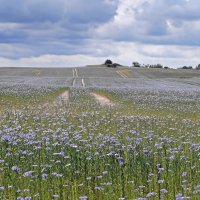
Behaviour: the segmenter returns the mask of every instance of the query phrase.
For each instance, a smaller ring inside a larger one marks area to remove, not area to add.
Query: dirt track
[[[96,100],[100,105],[105,106],[105,105],[110,106],[114,106],[115,105],[111,100],[106,97],[95,93],[91,93],[91,95],[95,97]]]

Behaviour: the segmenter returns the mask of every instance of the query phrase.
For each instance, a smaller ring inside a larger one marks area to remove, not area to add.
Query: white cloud
[[[89,64],[100,63],[104,58],[103,59],[101,58],[84,55],[70,55],[66,56],[60,55],[41,55],[43,56],[36,57],[22,58],[14,60],[0,57],[0,67],[71,67],[84,66]]]
[[[197,39],[199,41],[200,28],[199,24],[200,16],[198,9],[200,5],[200,1],[194,0],[192,3],[187,1],[180,0],[176,1],[168,0],[161,0],[157,1],[153,0],[121,0],[119,4],[117,9],[116,14],[111,20],[103,24],[100,24],[96,31],[96,36],[103,38],[108,38],[122,41],[127,40],[131,41],[135,41],[143,43],[171,44],[188,45],[193,45],[193,42],[189,43],[187,42],[189,37],[188,33],[193,29],[193,39]]]
[[[82,54],[68,55],[43,55],[36,57],[32,57],[16,59],[10,59],[0,58],[0,67],[8,66],[19,67],[70,67],[83,66],[91,64],[102,64],[105,60],[109,58],[115,62],[129,66],[131,65],[133,61],[137,61],[143,64],[154,64],[161,63],[161,64],[173,67],[180,67],[184,65],[190,65],[195,66],[199,63],[200,51],[200,47],[196,47],[164,45],[149,45],[131,42],[121,42],[101,41],[101,45],[92,41],[90,45],[90,50],[88,46],[89,51],[93,49],[96,53],[86,55]]]

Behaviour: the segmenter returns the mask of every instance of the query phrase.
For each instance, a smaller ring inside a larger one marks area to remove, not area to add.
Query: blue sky
[[[105,59],[109,58],[116,62],[130,66],[133,61],[137,61],[142,64],[153,63],[160,63],[164,65],[175,67],[186,65],[190,65],[195,66],[200,63],[200,0],[94,0],[0,0],[0,66],[13,66],[60,67],[81,66],[89,64],[98,64],[103,63]]]

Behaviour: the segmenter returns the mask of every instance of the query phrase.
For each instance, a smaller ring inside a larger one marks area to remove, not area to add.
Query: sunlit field
[[[88,77],[85,81],[87,87],[72,87],[72,79],[52,78],[36,84],[35,79],[26,77],[23,83],[7,81],[3,76],[0,87],[0,199],[5,200],[49,200],[54,199],[83,200],[158,200],[189,199],[200,200],[200,89],[196,80],[195,87],[189,83],[188,87],[183,87],[183,82],[174,85],[174,80],[163,81],[142,79],[138,80],[115,78],[111,79],[111,84],[119,85],[123,82],[130,87],[106,87],[104,78],[100,78],[104,87],[99,87],[101,82]],[[92,93],[100,95],[109,99],[112,105],[101,105],[94,97]],[[66,99],[62,98],[62,94],[67,91],[69,95]]]

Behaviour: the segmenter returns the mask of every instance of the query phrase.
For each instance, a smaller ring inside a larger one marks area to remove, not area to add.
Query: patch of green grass
[[[53,101],[58,95],[67,90],[67,88],[60,88],[44,94],[41,93],[39,94],[32,93],[28,94],[23,94],[11,95],[13,94],[8,95],[0,94],[0,99],[1,105],[0,112],[3,112],[8,109],[19,109],[24,106],[38,105]]]

